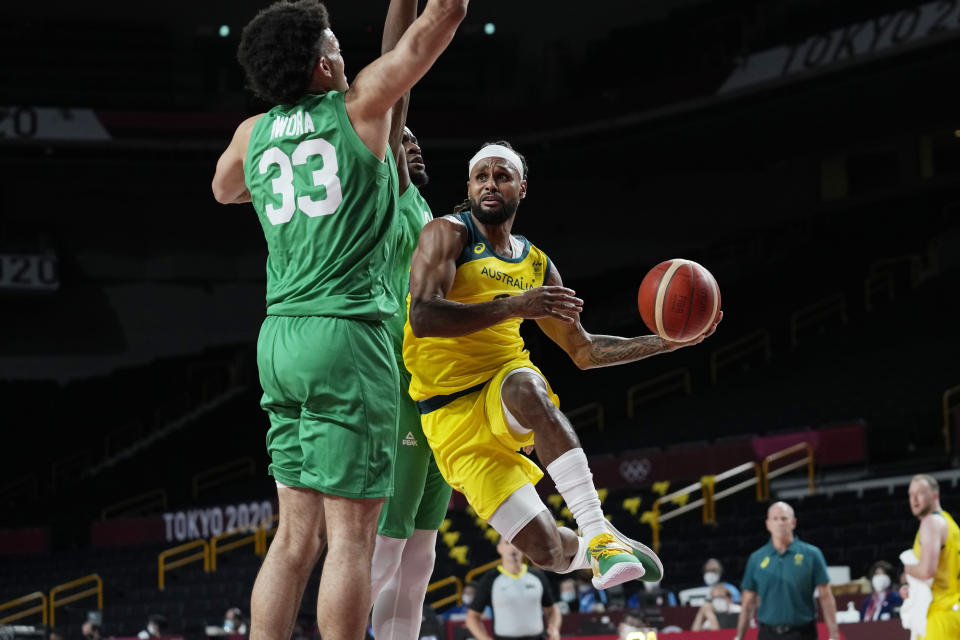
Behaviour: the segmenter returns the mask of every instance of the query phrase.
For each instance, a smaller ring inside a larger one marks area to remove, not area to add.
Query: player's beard
[[[410,172],[409,175],[411,183],[418,188],[420,188],[428,184],[429,180],[429,176],[425,170],[421,171]]]
[[[492,211],[483,209],[480,202],[468,196],[471,212],[475,218],[483,224],[494,225],[502,224],[513,216],[517,209],[519,204],[519,200],[511,200],[503,199],[503,207]]]

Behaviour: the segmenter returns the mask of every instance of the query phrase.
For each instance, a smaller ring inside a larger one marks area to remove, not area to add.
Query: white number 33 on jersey
[[[259,163],[259,171],[261,175],[266,174],[271,164],[277,164],[280,170],[280,175],[272,180],[273,192],[279,196],[281,200],[279,208],[270,203],[265,206],[265,213],[272,224],[277,225],[289,222],[298,209],[310,217],[326,216],[335,213],[343,199],[340,180],[337,175],[338,167],[335,148],[324,139],[316,138],[301,142],[290,157],[277,147],[271,147],[264,152]],[[293,166],[306,165],[309,157],[319,155],[322,160],[322,168],[311,172],[313,191],[320,187],[325,189],[326,197],[315,200],[308,195],[297,196],[295,192]]]

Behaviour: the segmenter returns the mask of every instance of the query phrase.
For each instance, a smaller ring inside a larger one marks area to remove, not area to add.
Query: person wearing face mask
[[[246,635],[247,631],[247,626],[242,616],[242,612],[238,607],[234,607],[227,610],[224,617],[223,629],[226,633]]]
[[[579,612],[602,612],[606,611],[608,603],[608,597],[605,590],[596,590],[589,581],[589,575],[585,572],[581,572],[581,579],[577,581],[577,592]]]
[[[579,599],[575,580],[570,577],[560,582],[559,587],[559,596],[557,604],[562,614],[566,615],[570,613],[575,613],[579,611]]]
[[[880,560],[872,564],[868,573],[872,586],[872,594],[862,603],[860,611],[860,620],[865,621],[886,620],[898,614],[899,609],[902,603],[902,599],[892,584],[892,577],[894,573],[893,566],[888,562]]]
[[[741,595],[739,589],[729,582],[721,581],[723,573],[723,567],[720,561],[715,558],[710,558],[705,563],[703,569],[703,574],[704,586],[711,587],[718,583],[724,585],[728,591],[733,603],[739,604],[741,600]]]
[[[717,584],[721,584],[727,588],[734,603],[740,603],[741,595],[738,588],[728,582],[722,582],[723,568],[721,562],[715,558],[709,558],[704,564],[702,570],[703,584],[697,587],[685,589],[679,594],[681,604],[695,606],[699,606],[709,599],[711,588]]]
[[[711,588],[710,599],[701,605],[694,620],[691,630],[695,631],[706,630],[713,630],[729,628],[736,628],[740,606],[732,602],[730,591],[722,584],[714,584]]]
[[[465,619],[470,606],[474,600],[476,596],[478,586],[476,582],[469,582],[464,587],[461,596],[461,604],[455,607],[448,609],[441,614],[441,617],[444,621],[449,620],[457,621]],[[491,611],[488,606],[483,612],[482,617],[489,619],[491,616]]]
[[[164,635],[167,627],[167,620],[163,615],[157,614],[151,614],[147,620],[146,629],[139,632],[137,637],[141,640],[150,640],[154,638],[158,638]]]

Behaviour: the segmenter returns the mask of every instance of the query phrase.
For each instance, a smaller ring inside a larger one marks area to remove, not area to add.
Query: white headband
[[[483,147],[469,162],[468,167],[468,176],[476,164],[480,161],[487,158],[494,157],[503,158],[514,167],[523,179],[523,164],[518,154],[512,150],[504,146],[495,144]]]

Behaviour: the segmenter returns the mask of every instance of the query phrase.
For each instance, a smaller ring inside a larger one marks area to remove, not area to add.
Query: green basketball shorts
[[[399,427],[397,434],[397,453],[394,477],[395,485],[394,495],[387,499],[381,512],[378,529],[380,535],[400,539],[409,538],[415,529],[437,530],[445,518],[452,491],[440,473],[422,430],[419,411],[415,402],[408,396],[410,374],[401,365],[400,372],[401,385],[400,392]]]
[[[265,442],[271,459],[269,472],[279,483],[349,498],[380,498],[393,495],[399,391],[398,370],[387,329],[381,323],[322,316],[267,316],[260,330],[257,353],[260,382],[264,391],[260,405],[268,413],[270,424]]]

